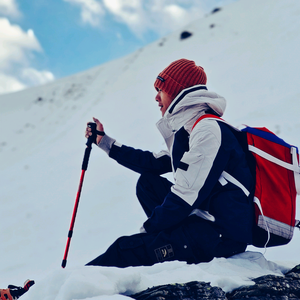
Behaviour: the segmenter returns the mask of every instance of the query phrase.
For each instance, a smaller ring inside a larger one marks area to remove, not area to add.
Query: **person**
[[[8,288],[6,289],[0,289],[0,299],[3,300],[15,300],[19,298],[25,293],[28,291],[31,286],[35,284],[34,280],[26,280],[23,287],[19,286],[12,285],[8,285]]]
[[[228,257],[243,252],[252,241],[252,229],[254,216],[252,203],[254,183],[245,155],[232,129],[226,124],[218,119],[203,119],[195,125],[200,116],[211,114],[221,117],[225,111],[226,100],[217,94],[208,90],[206,86],[207,78],[205,71],[192,60],[180,59],[173,62],[160,73],[153,84],[158,93],[155,97],[163,117],[158,121],[157,126],[165,141],[167,149],[157,154],[123,145],[107,135],[97,135],[96,144],[118,163],[140,174],[136,189],[137,197],[147,217],[139,233],[129,236],[120,237],[102,254],[88,263],[90,265],[123,267],[134,266],[149,266],[160,262],[177,260],[192,263],[208,262],[215,257]],[[173,171],[174,184],[161,175]],[[104,131],[103,125],[98,119],[93,118],[98,131]],[[84,134],[87,138],[93,134],[88,126]]]

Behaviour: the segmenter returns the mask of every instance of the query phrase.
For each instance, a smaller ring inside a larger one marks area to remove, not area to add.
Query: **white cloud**
[[[42,48],[34,34],[33,30],[24,31],[20,26],[11,24],[9,20],[5,18],[0,18],[0,79],[1,77],[0,86],[0,93],[19,90],[24,88],[29,85],[34,85],[44,83],[53,79],[54,75],[49,72],[43,71],[37,71],[30,67],[33,52],[41,52]]]
[[[133,33],[140,37],[144,34],[149,31],[155,32],[159,34],[166,34],[166,33],[179,28],[202,16],[203,15],[203,11],[198,0],[125,0],[63,0],[81,7],[81,20],[95,27],[101,23],[105,23],[105,19],[112,16],[117,22],[125,24]]]
[[[1,39],[0,48],[0,65],[1,69],[5,68],[6,69],[10,67],[12,63],[27,63],[28,55],[28,51],[42,51],[41,47],[32,30],[25,32],[17,25],[12,25],[7,18],[0,18],[0,41]]]
[[[142,17],[138,15],[143,13],[143,11],[142,2],[137,0],[103,0],[103,3],[106,9],[121,20],[125,22],[131,23],[135,24],[137,20],[138,20]]]
[[[146,18],[145,11],[143,7],[142,1],[136,0],[103,0],[103,4],[106,9],[118,22],[125,23],[134,33],[139,34],[147,30],[146,22]]]
[[[31,68],[26,68],[22,70],[21,75],[25,82],[26,82],[30,85],[39,85],[44,84],[48,82],[52,81],[55,79],[54,75],[50,72],[45,70],[43,71],[39,71],[35,69]]]
[[[0,14],[13,17],[18,17],[20,14],[17,4],[15,0],[0,0]]]
[[[149,1],[149,5],[146,9],[150,12],[148,18],[148,26],[150,30],[163,34],[180,28],[199,18],[204,15],[204,12],[198,1],[185,1],[185,4],[183,6],[183,1],[153,0],[154,1]]]
[[[98,26],[100,23],[101,18],[104,16],[105,12],[100,2],[99,2],[95,0],[63,0],[66,2],[79,6],[81,10],[81,18],[84,23],[87,23],[93,26]]]
[[[17,91],[25,88],[26,86],[16,78],[7,74],[0,72],[0,94]]]

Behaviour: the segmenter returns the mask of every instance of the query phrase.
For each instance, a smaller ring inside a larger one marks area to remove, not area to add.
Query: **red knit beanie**
[[[167,93],[170,97],[174,98],[184,89],[195,85],[202,84],[206,85],[207,78],[203,68],[199,66],[196,66],[195,62],[190,60],[184,59],[180,59],[173,62],[159,74],[154,84],[155,89],[160,89]]]

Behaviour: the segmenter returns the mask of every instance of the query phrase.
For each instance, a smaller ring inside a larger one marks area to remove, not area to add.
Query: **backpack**
[[[296,197],[300,192],[300,172],[298,148],[287,143],[266,128],[247,127],[241,130],[234,127],[219,117],[212,114],[205,114],[196,121],[193,127],[199,122],[204,119],[216,119],[223,122],[229,126],[241,145],[245,153],[248,164],[255,180],[255,188],[253,200],[255,219],[253,231],[253,240],[252,244],[257,247],[269,247],[283,245],[289,243],[293,236],[294,228],[296,227],[300,228],[300,222],[295,219],[296,213]]]

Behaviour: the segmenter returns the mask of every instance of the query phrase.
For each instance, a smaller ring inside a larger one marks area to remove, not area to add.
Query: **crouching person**
[[[116,140],[106,135],[97,137],[96,144],[121,165],[141,174],[137,184],[137,197],[147,217],[139,234],[120,237],[102,254],[86,265],[92,265],[121,267],[136,266],[149,266],[160,262],[176,260],[191,263],[207,262],[216,257],[227,257],[243,252],[252,241],[253,211],[252,202],[254,186],[254,181],[241,146],[229,126],[217,119],[205,118],[198,123],[199,118],[208,114],[223,116],[227,100],[206,88],[207,79],[203,68],[186,59],[181,59],[173,62],[159,74],[154,83],[157,94],[155,98],[163,117],[158,121],[157,126],[166,142],[167,150],[156,154],[119,144]],[[173,183],[160,175],[173,171],[174,179]],[[99,120],[94,118],[98,131],[105,131]],[[86,137],[91,135],[91,129],[87,126]]]

